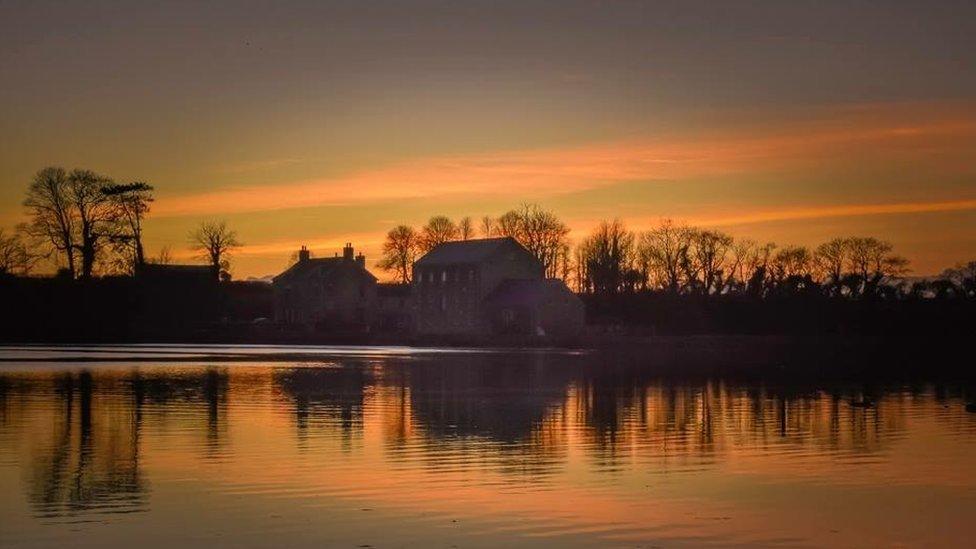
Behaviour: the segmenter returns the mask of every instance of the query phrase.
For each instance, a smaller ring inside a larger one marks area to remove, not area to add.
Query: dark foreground
[[[760,377],[679,372],[662,357],[624,360],[625,353],[445,351],[436,349],[153,346],[7,347],[0,355],[0,542],[4,547],[91,546],[363,547],[572,546],[970,546],[970,527],[976,516],[976,414],[966,409],[976,395],[973,385],[961,379],[887,378],[863,379]]]

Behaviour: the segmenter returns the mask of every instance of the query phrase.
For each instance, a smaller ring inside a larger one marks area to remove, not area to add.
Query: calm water
[[[416,352],[405,349],[293,349],[262,347],[0,348],[0,545],[7,547],[56,545],[166,547],[413,546],[417,547],[574,546],[972,546],[976,511],[976,414],[964,410],[973,388],[936,385],[775,386],[718,379],[659,379],[651,363],[635,369],[603,364],[592,355],[557,353]],[[872,406],[853,405],[867,397]]]

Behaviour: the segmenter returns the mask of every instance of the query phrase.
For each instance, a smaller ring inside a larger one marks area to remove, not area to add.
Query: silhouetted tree
[[[68,194],[77,213],[77,224],[78,236],[75,246],[80,255],[82,263],[81,277],[86,279],[92,277],[96,263],[106,241],[114,234],[116,217],[112,202],[102,190],[113,183],[111,179],[89,170],[75,169],[68,176]]]
[[[976,298],[976,260],[964,263],[960,263],[955,267],[947,270],[942,274],[941,278],[950,282],[957,287],[962,295],[968,298]]]
[[[626,229],[620,220],[603,221],[581,245],[582,253],[580,258],[585,264],[585,288],[597,294],[613,294],[622,290],[629,269],[633,251],[634,235]]]
[[[871,237],[853,237],[848,239],[848,284],[852,294],[861,295],[873,295],[882,283],[907,272],[908,261],[904,258],[893,254],[893,248],[890,243]]]
[[[167,265],[172,263],[172,255],[171,250],[169,246],[163,246],[156,257],[149,260],[149,262],[154,264],[161,265]]]
[[[495,236],[495,220],[490,216],[484,216],[481,221],[480,229],[483,237],[488,238]]]
[[[433,216],[423,228],[420,237],[421,251],[425,253],[429,251],[438,245],[450,241],[457,240],[459,236],[459,230],[456,224],[445,216]]]
[[[377,266],[384,270],[394,272],[398,282],[405,284],[411,282],[412,266],[417,257],[421,247],[420,239],[415,230],[411,227],[404,225],[400,225],[388,231],[383,247],[383,255]]]
[[[495,221],[495,236],[517,238],[521,224],[521,218],[518,212],[514,210],[512,210],[505,213]]]
[[[29,185],[24,203],[30,220],[24,226],[26,234],[44,241],[51,246],[51,251],[60,256],[71,278],[76,277],[75,246],[76,225],[78,224],[77,212],[74,208],[70,192],[68,175],[64,169],[59,167],[49,167],[39,170]]]
[[[569,247],[568,240],[569,228],[552,212],[533,204],[524,204],[517,209],[506,212],[496,220],[487,217],[483,219],[483,229],[493,236],[513,237],[534,255],[543,265],[546,276],[550,278],[560,277],[569,258]]]
[[[112,237],[124,262],[131,264],[130,271],[146,262],[142,240],[142,222],[154,199],[152,195],[153,187],[143,182],[133,182],[134,183],[108,185],[103,189],[103,193],[108,196],[115,210],[114,212],[117,229]]]
[[[458,224],[458,235],[461,240],[468,240],[474,237],[474,228],[472,218],[467,216],[461,219]]]
[[[771,275],[777,284],[793,277],[802,277],[810,275],[813,258],[809,250],[805,247],[801,246],[790,245],[782,248],[773,255],[771,265]]]
[[[192,249],[200,252],[200,257],[208,261],[214,271],[216,278],[225,279],[229,276],[229,262],[231,251],[241,246],[235,231],[228,229],[225,221],[205,221],[195,230],[190,233],[190,241]]]
[[[653,278],[659,286],[671,293],[677,294],[682,288],[682,266],[687,260],[688,252],[691,245],[692,230],[682,226],[676,226],[672,220],[666,218],[655,228],[640,234],[637,243],[636,251],[639,263],[646,270],[648,278]]]
[[[7,233],[2,229],[0,229],[0,275],[25,275],[29,273],[33,264],[35,256],[30,250],[19,233]]]
[[[849,259],[850,243],[848,239],[842,238],[835,238],[818,246],[814,254],[814,258],[818,273],[829,293],[836,295],[840,295],[842,291],[842,284],[844,276],[844,268]]]

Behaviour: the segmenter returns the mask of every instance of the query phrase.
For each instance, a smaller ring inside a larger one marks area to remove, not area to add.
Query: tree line
[[[58,270],[60,275],[72,279],[89,279],[98,274],[135,274],[140,267],[148,263],[165,264],[171,262],[169,247],[163,247],[155,258],[148,258],[143,243],[143,225],[154,201],[154,186],[142,181],[118,182],[107,176],[85,169],[67,170],[61,167],[47,167],[38,171],[28,184],[23,204],[27,220],[10,232],[0,229],[0,274],[25,276],[31,273],[39,262],[49,260]],[[221,279],[229,279],[230,259],[232,252],[241,245],[236,233],[223,221],[202,221],[189,235],[188,241],[197,258],[205,261]]]
[[[444,215],[435,215],[420,230],[407,225],[398,225],[387,233],[377,267],[392,273],[399,283],[411,283],[412,264],[421,256],[440,244],[451,241],[468,240],[479,236],[483,238],[500,237],[513,237],[529,250],[543,265],[547,277],[562,279],[570,249],[568,237],[570,230],[555,214],[534,204],[525,204],[498,217],[486,216],[481,219],[477,227],[471,217],[464,217],[456,222]]]
[[[934,279],[907,283],[903,278],[909,271],[909,261],[895,252],[891,243],[874,237],[859,236],[837,237],[812,248],[737,238],[723,231],[683,225],[666,218],[647,231],[631,231],[619,220],[605,220],[575,245],[569,239],[570,228],[551,211],[528,203],[497,217],[483,216],[476,230],[470,216],[456,222],[441,214],[433,217],[419,229],[400,224],[387,233],[378,267],[392,273],[399,283],[410,283],[412,263],[442,242],[504,236],[514,237],[543,264],[547,278],[560,278],[581,294],[598,296],[645,292],[697,296],[747,295],[761,298],[777,294],[813,293],[842,298],[953,297],[976,298],[976,261],[959,264]]]

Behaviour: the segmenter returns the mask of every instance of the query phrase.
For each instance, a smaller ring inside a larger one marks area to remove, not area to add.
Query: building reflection
[[[273,454],[285,470],[304,462],[312,472],[335,451],[344,453],[346,468],[353,476],[415,471],[474,479],[484,472],[520,483],[544,482],[567,471],[596,477],[631,471],[701,470],[732,462],[740,464],[778,453],[821,459],[820,471],[839,458],[881,455],[905,434],[920,401],[932,407],[966,398],[965,390],[937,386],[829,385],[766,385],[715,379],[657,379],[645,369],[612,367],[556,355],[471,354],[432,358],[352,359],[326,365],[107,369],[0,375],[0,440],[23,444],[25,490],[34,515],[49,519],[83,512],[122,513],[147,510],[151,486],[144,467],[145,446],[168,454],[174,463],[212,466],[214,471],[237,455],[244,462]],[[976,423],[958,414],[933,415],[933,421],[951,422],[947,427],[976,434]]]
[[[339,435],[347,451],[370,430],[380,433],[390,462],[424,460],[431,470],[489,469],[530,477],[542,477],[564,466],[570,446],[577,445],[593,465],[606,472],[637,462],[708,464],[729,457],[741,448],[781,450],[786,445],[827,453],[875,453],[904,431],[912,392],[844,385],[828,389],[800,386],[765,387],[757,384],[701,380],[657,379],[638,369],[599,368],[547,355],[471,355],[431,359],[352,361],[323,368],[301,367],[276,370],[274,378],[292,407],[300,446],[305,447],[309,438]],[[872,405],[859,408],[852,403],[866,400]]]
[[[338,429],[345,450],[350,450],[363,429],[363,414],[364,394],[372,382],[371,370],[361,363],[357,362],[343,366],[325,367],[303,367],[274,369],[273,378],[285,396],[291,399],[294,411],[295,425],[299,443],[304,447],[310,436],[309,429]]]

